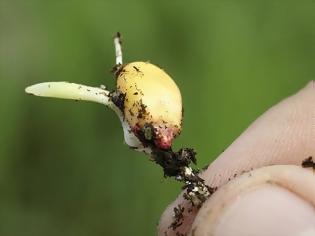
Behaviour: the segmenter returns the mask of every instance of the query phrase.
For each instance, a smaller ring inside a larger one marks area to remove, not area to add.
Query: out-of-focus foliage
[[[142,154],[131,151],[123,143],[122,131],[118,120],[113,113],[101,105],[32,97],[24,94],[24,87],[30,84],[45,81],[70,81],[92,85],[114,85],[114,78],[109,72],[114,63],[114,54],[112,37],[118,29],[124,36],[124,61],[148,60],[163,67],[176,81],[182,92],[185,107],[184,130],[175,147],[187,146],[197,148],[199,166],[205,165],[215,158],[256,118],[269,107],[302,87],[315,76],[315,3],[311,1],[288,1],[281,3],[274,1],[249,1],[241,3],[234,1],[124,1],[78,0],[74,1],[0,0],[0,201],[0,236],[47,236],[154,235],[157,221],[164,208],[179,192],[179,185],[163,178],[161,170]]]

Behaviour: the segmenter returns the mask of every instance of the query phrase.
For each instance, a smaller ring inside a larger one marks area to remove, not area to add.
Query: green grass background
[[[112,37],[116,31],[122,32],[124,43],[124,61],[148,60],[164,68],[174,79],[182,91],[185,110],[183,134],[175,141],[175,147],[194,147],[198,153],[198,166],[202,166],[212,161],[253,121],[269,107],[301,88],[310,80],[315,78],[315,1],[187,1],[183,0],[157,1],[45,0],[0,0],[0,218],[0,236],[47,236],[154,235],[157,222],[163,210],[179,193],[180,185],[171,180],[165,180],[160,169],[151,162],[142,154],[131,151],[123,143],[122,130],[118,120],[112,112],[97,104],[40,98],[24,95],[24,87],[33,83],[48,81],[69,81],[97,86],[103,84],[114,87],[114,80],[109,71],[114,64],[114,53]]]

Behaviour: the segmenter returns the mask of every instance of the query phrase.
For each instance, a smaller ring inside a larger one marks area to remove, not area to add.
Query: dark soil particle
[[[304,168],[313,168],[315,171],[315,162],[313,160],[312,156],[309,157],[304,160],[303,159],[302,166]]]
[[[174,220],[170,226],[168,227],[174,230],[183,224],[183,213],[185,209],[186,208],[182,207],[180,204],[176,207],[174,207]]]
[[[191,162],[196,163],[196,159],[195,157],[196,153],[193,149],[189,148],[183,148],[178,151],[179,152],[174,152],[171,150],[164,150],[153,148],[153,152],[152,154],[154,161],[162,167],[164,172],[165,177],[172,177],[180,175],[183,171],[183,167],[184,168],[190,165]]]
[[[139,119],[143,118],[147,115],[149,114],[146,109],[147,107],[147,106],[143,104],[142,99],[140,99],[140,106],[138,112],[137,118]]]
[[[122,111],[124,111],[124,107],[125,107],[124,105],[126,97],[126,94],[119,91],[114,91],[110,93],[109,96],[113,103]]]
[[[120,32],[118,32],[117,31],[116,36],[119,40],[119,44],[122,45],[122,37]]]

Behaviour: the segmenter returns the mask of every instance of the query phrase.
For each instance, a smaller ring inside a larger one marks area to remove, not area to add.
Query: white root
[[[143,151],[150,154],[150,150],[144,147],[135,135],[131,132],[131,128],[125,119],[122,113],[116,105],[111,101],[110,96],[110,92],[102,86],[101,88],[88,86],[74,83],[64,82],[44,82],[27,87],[25,90],[26,93],[38,96],[44,97],[48,97],[66,99],[76,100],[83,101],[89,101],[98,103],[103,104],[115,111],[122,124],[123,129],[124,133],[124,138],[127,145],[139,151]]]
[[[90,101],[103,104],[112,108],[113,104],[109,98],[109,91],[103,88],[93,87],[88,86],[74,83],[64,82],[44,82],[27,87],[25,90],[26,93],[38,96],[45,97],[49,97],[65,99],[79,100],[86,101]]]
[[[116,57],[116,65],[122,65],[123,63],[122,53],[121,38],[120,33],[117,33],[115,37],[114,38],[115,53]]]

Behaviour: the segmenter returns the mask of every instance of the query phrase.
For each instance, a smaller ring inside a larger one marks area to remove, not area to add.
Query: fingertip
[[[283,165],[264,167],[244,174],[238,178],[231,181],[218,190],[203,206],[197,214],[190,230],[191,235],[197,236],[206,235],[242,236],[247,235],[296,235],[307,230],[315,230],[315,177],[314,172],[302,168],[298,166]]]

